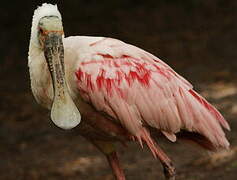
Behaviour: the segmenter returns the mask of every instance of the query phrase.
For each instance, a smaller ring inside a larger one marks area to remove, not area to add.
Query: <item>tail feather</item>
[[[183,98],[184,105],[178,107],[182,109],[180,109],[180,112],[184,112],[187,111],[188,116],[183,116],[181,113],[181,115],[183,122],[183,128],[181,129],[188,130],[186,131],[197,133],[203,136],[207,139],[208,139],[209,143],[206,143],[208,141],[203,141],[209,146],[211,144],[217,148],[227,148],[229,147],[229,143],[225,136],[225,133],[224,133],[222,128],[220,127],[222,126],[227,129],[230,129],[228,124],[221,114],[211,105],[203,98],[193,90],[190,89],[187,93],[181,89],[180,88],[180,93],[182,98]],[[197,138],[192,138],[193,140],[197,140],[199,144],[203,145],[203,143]]]
[[[208,109],[211,113],[219,122],[225,129],[230,130],[230,126],[229,125],[219,111],[209,103],[206,100],[193,90],[192,89],[188,91],[203,105]]]

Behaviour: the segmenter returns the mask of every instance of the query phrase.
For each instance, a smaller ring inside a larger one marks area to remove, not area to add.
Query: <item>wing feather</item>
[[[98,43],[94,42],[87,46],[89,56],[80,60],[76,74],[78,82],[78,88],[82,94],[83,99],[92,104],[98,111],[102,111],[108,114],[112,117],[117,120],[135,136],[140,140],[144,125],[148,125],[161,131],[171,140],[176,141],[175,133],[183,129],[193,132],[197,132],[203,135],[211,141],[216,147],[228,147],[229,144],[221,127],[229,128],[228,124],[219,112],[203,98],[192,89],[192,85],[161,60],[149,53],[134,46],[125,43],[121,41],[108,38],[99,39]]]

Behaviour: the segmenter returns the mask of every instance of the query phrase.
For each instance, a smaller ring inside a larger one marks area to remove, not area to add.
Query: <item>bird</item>
[[[116,145],[118,143],[136,142],[142,147],[147,145],[155,159],[159,159],[163,167],[165,179],[174,180],[176,176],[176,170],[171,160],[158,144],[159,137],[163,136],[173,143],[182,138],[190,140],[210,151],[229,148],[229,144],[223,129],[230,130],[229,124],[217,109],[193,89],[192,85],[163,61],[147,51],[117,39],[105,37],[75,36],[65,37],[63,28],[62,17],[56,5],[45,3],[35,9],[32,22],[28,59],[28,63],[32,93],[38,103],[50,111],[50,118],[57,127],[67,130],[75,128],[78,133],[98,148],[106,157],[116,180],[125,180],[126,177],[119,161]]]

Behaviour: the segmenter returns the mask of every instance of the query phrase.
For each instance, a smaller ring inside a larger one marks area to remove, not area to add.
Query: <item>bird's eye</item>
[[[43,30],[44,29],[40,28],[39,29],[40,34],[43,34]]]

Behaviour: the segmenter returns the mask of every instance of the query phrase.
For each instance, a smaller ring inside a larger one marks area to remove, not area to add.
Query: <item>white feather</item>
[[[48,3],[44,3],[39,7],[34,11],[34,13],[32,22],[31,33],[31,43],[34,43],[30,45],[33,45],[38,46],[37,33],[38,29],[38,24],[41,18],[47,16],[56,16],[60,18],[61,21],[61,15],[59,11],[58,10],[57,5],[47,4]]]

